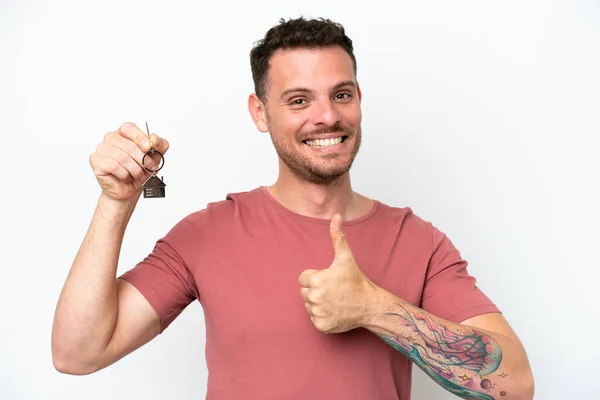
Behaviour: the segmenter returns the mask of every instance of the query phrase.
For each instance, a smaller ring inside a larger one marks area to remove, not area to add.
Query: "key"
[[[146,126],[149,139],[151,147],[149,151],[145,153],[142,159],[142,166],[148,171],[154,173],[142,184],[144,198],[165,198],[165,189],[166,185],[163,180],[163,177],[159,178],[156,173],[163,168],[164,164],[164,158],[163,154],[158,151],[154,149],[152,141],[150,139],[150,134],[147,121]],[[145,160],[147,156],[156,153],[161,157],[161,161],[159,167],[156,169],[151,169],[145,166]]]

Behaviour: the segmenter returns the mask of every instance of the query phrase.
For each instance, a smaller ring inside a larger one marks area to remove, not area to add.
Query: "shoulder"
[[[247,191],[235,192],[227,193],[222,200],[218,200],[210,202],[203,208],[195,211],[182,218],[172,229],[179,231],[195,232],[204,235],[209,231],[214,233],[220,230],[226,230],[244,215],[248,214],[260,207],[261,202],[263,195],[258,188]]]
[[[386,205],[382,205],[383,217],[394,223],[413,244],[419,242],[422,246],[430,251],[433,258],[451,255],[459,258],[460,254],[449,237],[433,222],[414,213],[411,207],[395,207]]]
[[[206,209],[201,212],[202,216],[206,219],[206,223],[217,221],[221,223],[234,219],[239,219],[242,214],[247,214],[259,207],[264,196],[258,188],[250,190],[239,192],[231,192],[227,194],[223,200],[208,203]]]
[[[382,202],[378,202],[378,211],[374,216],[375,222],[380,224],[389,225],[402,230],[411,235],[423,235],[431,237],[434,229],[433,224],[429,221],[416,214],[410,206],[393,206]]]

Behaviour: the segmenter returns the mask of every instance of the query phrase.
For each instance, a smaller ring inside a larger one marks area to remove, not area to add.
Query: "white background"
[[[324,16],[343,22],[356,47],[359,81],[363,89],[364,144],[352,172],[355,190],[395,206],[408,206],[447,233],[467,260],[482,289],[499,305],[527,348],[536,380],[536,400],[600,399],[598,373],[598,289],[600,201],[600,4],[596,1],[402,1],[388,2],[310,1],[188,2],[108,1],[99,2],[2,0],[0,9],[0,127],[2,154],[0,310],[0,399],[204,399],[207,374],[204,359],[204,327],[201,307],[194,302],[162,336],[108,369],[86,377],[63,376],[52,368],[50,337],[54,309],[62,284],[88,225],[99,192],[87,160],[105,133],[126,121],[145,123],[172,143],[162,174],[167,184],[166,200],[141,200],[126,235],[118,273],[126,271],[150,251],[155,241],[183,216],[231,193],[274,182],[278,164],[269,137],[256,131],[246,109],[246,97],[253,90],[248,55],[251,45],[282,17]],[[455,399],[416,368],[413,399]]]

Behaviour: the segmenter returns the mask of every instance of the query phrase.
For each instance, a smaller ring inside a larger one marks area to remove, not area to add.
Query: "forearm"
[[[390,345],[409,358],[441,386],[460,397],[467,399],[531,399],[533,395],[530,383],[530,371],[520,344],[501,334],[477,329],[445,320],[419,309],[389,293],[381,290],[374,301],[372,310],[364,326],[379,336]]]
[[[118,306],[117,302],[116,273],[121,245],[126,227],[135,207],[135,201],[119,202],[107,198],[101,195],[90,225],[71,268],[60,296],[55,315],[52,336],[52,351],[55,362],[76,365],[102,352],[109,342],[116,322]]]

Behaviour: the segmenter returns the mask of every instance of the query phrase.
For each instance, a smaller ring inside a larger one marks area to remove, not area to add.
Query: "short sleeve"
[[[198,242],[201,238],[202,228],[197,214],[192,214],[179,222],[162,238],[157,241],[152,252],[133,268],[123,274],[119,278],[131,283],[148,301],[159,316],[161,323],[160,334],[164,331],[183,310],[196,299],[200,298],[194,277],[194,273],[198,257]]]
[[[421,308],[437,316],[456,323],[481,314],[493,312],[500,312],[496,305],[477,287],[475,278],[468,273],[467,268],[468,263],[462,258],[459,252],[447,236],[432,226],[433,231],[432,244],[432,255],[429,262],[422,299]]]

